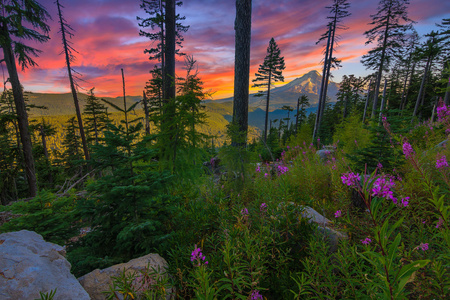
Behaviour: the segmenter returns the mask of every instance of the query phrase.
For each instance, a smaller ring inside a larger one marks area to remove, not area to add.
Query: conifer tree
[[[60,4],[59,0],[55,0],[57,5],[59,21],[61,37],[62,37],[63,51],[65,56],[65,60],[67,68],[70,86],[71,91],[74,102],[78,124],[78,128],[80,132],[81,141],[85,159],[89,161],[89,152],[87,144],[79,102],[76,87],[77,83],[74,79],[73,73],[78,73],[71,67],[71,63],[74,62],[75,58],[74,52],[77,53],[77,51],[73,48],[72,44],[68,39],[73,38],[73,29],[67,22],[64,18],[62,14],[62,10],[63,6]]]
[[[110,123],[109,116],[107,112],[106,106],[101,103],[99,99],[95,96],[93,87],[89,92],[83,112],[85,116],[84,120],[85,120],[87,140],[89,144],[98,144],[100,139],[102,135],[101,133],[105,130],[108,123]]]
[[[418,55],[418,59],[421,60],[426,59],[426,63],[418,95],[416,101],[415,107],[413,113],[413,119],[417,115],[419,107],[423,105],[424,98],[425,92],[424,93],[425,85],[426,81],[431,70],[434,59],[440,54],[441,48],[439,44],[440,40],[438,38],[438,32],[433,31],[427,35],[428,37],[427,41],[420,47],[417,49]]]
[[[20,138],[15,130],[17,117],[13,108],[14,100],[11,91],[5,90],[2,94],[0,100],[0,180],[0,204],[5,205],[18,198],[17,180],[21,165],[20,146]]]
[[[146,83],[145,91],[148,108],[149,119],[157,126],[160,125],[156,123],[156,119],[162,115],[162,107],[163,103],[162,99],[163,83],[162,73],[162,69],[155,65],[153,69],[150,72],[152,78]]]
[[[11,83],[16,110],[21,143],[25,167],[25,172],[28,184],[29,195],[33,197],[37,194],[37,185],[30,133],[28,129],[28,118],[22,89],[18,75],[15,58],[17,57],[19,64],[23,70],[30,66],[35,66],[37,65],[31,56],[36,56],[40,51],[23,43],[24,40],[31,40],[42,43],[48,41],[49,26],[45,23],[50,17],[44,7],[34,0],[25,0],[21,1],[9,0],[5,0],[1,2],[0,17],[0,46],[2,49],[9,76],[9,82]],[[39,31],[43,31],[42,35]]]
[[[302,124],[303,120],[305,120],[306,116],[306,107],[309,107],[310,105],[309,100],[307,95],[303,95],[299,97],[297,103],[296,119],[295,132],[297,133],[299,128]]]
[[[235,50],[234,83],[233,106],[233,122],[237,127],[237,133],[232,138],[232,144],[235,146],[245,146],[247,142],[248,120],[249,85],[250,59],[251,26],[252,4],[252,0],[236,0],[236,16],[234,25],[235,33]]]
[[[163,78],[165,78],[166,62],[165,52],[167,48],[166,45],[166,7],[168,2],[172,3],[172,1],[158,0],[141,0],[140,8],[143,9],[148,16],[145,18],[137,17],[139,27],[144,28],[140,30],[139,35],[149,38],[152,42],[157,42],[156,47],[144,50],[144,53],[149,54],[149,60],[158,60],[161,64],[161,73]],[[190,26],[185,26],[180,22],[186,19],[179,15],[175,15],[175,43],[179,48],[174,50],[177,55],[185,55],[179,51],[182,47],[182,43],[184,40],[183,33],[187,32]],[[164,88],[165,84],[164,81],[161,88],[161,99],[166,99],[165,94],[164,96],[165,90]],[[184,3],[181,1],[175,1],[174,6],[180,6]],[[146,28],[150,28],[150,31],[145,31]]]
[[[409,0],[380,0],[377,13],[371,16],[372,22],[368,24],[373,26],[371,29],[365,32],[367,38],[366,45],[376,42],[376,46],[365,55],[363,56],[362,61],[363,65],[367,68],[377,70],[377,77],[375,81],[374,99],[373,104],[371,117],[374,118],[377,107],[380,87],[382,76],[384,71],[388,70],[393,60],[403,46],[406,32],[412,28],[413,21],[408,17],[407,8],[409,4]]]
[[[265,143],[267,139],[267,133],[268,117],[270,96],[270,92],[272,84],[279,81],[284,82],[284,77],[281,72],[285,69],[284,57],[280,56],[281,52],[277,44],[272,37],[267,48],[267,54],[263,62],[259,67],[258,71],[259,72],[255,73],[256,78],[252,82],[260,82],[254,84],[253,87],[263,87],[267,89],[264,91],[260,91],[254,96],[260,97],[266,95],[266,109],[265,120],[264,139]]]
[[[416,64],[414,57],[414,53],[416,48],[419,41],[419,35],[414,29],[412,33],[406,37],[408,41],[405,47],[401,50],[401,54],[399,59],[401,66],[401,70],[403,71],[404,79],[401,98],[400,109],[403,110],[408,102],[408,96],[415,70]],[[408,78],[409,80],[409,86],[408,83]]]
[[[337,43],[340,38],[340,36],[336,33],[338,29],[343,30],[349,29],[347,27],[341,24],[343,19],[351,15],[348,11],[350,5],[347,0],[333,0],[333,4],[325,8],[330,9],[330,15],[326,18],[331,21],[327,24],[328,29],[320,38],[317,43],[327,39],[327,45],[325,50],[324,69],[319,97],[319,106],[315,128],[313,136],[315,137],[320,128],[320,123],[323,115],[327,93],[328,84],[331,74],[331,67],[340,67],[340,62],[337,58],[333,57],[333,52]]]
[[[450,18],[444,18],[441,23],[436,25],[441,29],[438,34],[443,44],[442,53],[444,54],[443,57],[444,70],[447,70],[447,72],[450,70]],[[445,76],[446,86],[444,98],[444,102],[446,105],[450,105],[450,75],[444,71]]]
[[[81,173],[82,169],[80,162],[83,158],[83,154],[81,144],[81,139],[77,133],[78,131],[78,123],[75,117],[72,117],[67,121],[65,131],[65,136],[62,145],[65,149],[62,155],[62,163],[67,173],[73,175]]]

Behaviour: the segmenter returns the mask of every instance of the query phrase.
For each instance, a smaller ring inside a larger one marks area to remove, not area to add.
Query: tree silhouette
[[[272,83],[279,81],[284,82],[284,78],[282,72],[285,68],[284,57],[280,56],[281,52],[273,37],[268,44],[267,53],[263,63],[259,67],[258,71],[259,72],[255,73],[256,78],[252,82],[260,82],[253,85],[253,87],[265,87],[268,89],[265,91],[260,91],[254,96],[260,97],[266,95],[266,107],[265,121],[264,140],[265,143],[267,139],[267,135],[268,115],[269,109],[270,91]]]
[[[26,179],[27,178],[29,194],[33,198],[37,192],[37,185],[34,161],[32,151],[32,144],[28,126],[28,118],[22,88],[19,79],[16,66],[15,57],[17,57],[19,64],[23,70],[30,66],[35,66],[37,65],[31,56],[36,56],[40,51],[24,44],[22,40],[31,40],[42,43],[48,41],[49,26],[45,23],[50,17],[45,8],[36,1],[32,0],[15,1],[13,0],[5,0],[1,3],[2,8],[0,14],[0,45],[3,51],[4,56],[3,60],[6,64],[9,75],[9,80],[12,87],[15,106],[17,115],[18,125],[24,158]],[[43,31],[42,35],[39,31]]]
[[[319,105],[314,133],[313,134],[314,137],[319,132],[321,120],[323,116],[327,94],[328,83],[330,76],[331,67],[339,67],[340,62],[337,58],[333,57],[333,52],[335,49],[336,42],[339,40],[340,36],[336,33],[337,29],[344,30],[349,29],[341,24],[342,19],[351,15],[348,11],[350,5],[347,0],[333,0],[333,4],[325,8],[330,9],[330,16],[326,17],[331,21],[328,24],[328,29],[320,38],[317,43],[319,43],[323,40],[327,39],[327,44],[325,52],[324,66],[321,87],[319,97]]]
[[[368,39],[366,45],[375,42],[378,44],[364,56],[361,61],[366,68],[377,70],[377,77],[375,81],[374,99],[373,104],[371,117],[374,118],[377,107],[381,80],[383,72],[387,70],[395,56],[398,54],[398,50],[402,48],[404,44],[405,33],[412,28],[413,21],[408,17],[407,8],[410,0],[380,0],[378,7],[378,11],[375,15],[371,15],[372,22],[368,24],[374,27],[364,33]]]
[[[166,43],[166,27],[165,23],[166,17],[166,1],[162,0],[141,0],[140,8],[144,10],[148,17],[146,18],[137,17],[139,27],[144,28],[140,30],[139,35],[149,38],[153,42],[157,42],[156,47],[144,50],[144,53],[149,54],[149,60],[157,60],[161,62],[161,69],[162,77],[165,78],[166,57],[165,59]],[[175,15],[175,31],[176,45],[181,48],[184,40],[183,33],[187,32],[189,26],[182,25],[180,21],[185,20],[185,17],[181,17],[180,15]],[[164,83],[163,83],[160,94],[162,99],[166,99],[164,96]],[[175,1],[175,6],[180,6],[184,3],[181,1]],[[179,55],[185,55],[179,52],[180,49],[176,49],[175,53]],[[152,31],[145,31],[146,28],[150,28]]]
[[[237,124],[237,130],[241,136],[234,136],[232,142],[233,145],[245,146],[247,141],[248,119],[249,82],[250,64],[251,21],[252,9],[252,0],[236,0],[235,37],[235,67],[234,84],[233,107],[233,123]]]
[[[62,15],[62,10],[63,6],[60,4],[59,0],[56,0],[58,10],[58,14],[60,27],[60,32],[62,36],[63,51],[65,55],[65,59],[68,72],[69,81],[72,95],[73,97],[77,120],[85,159],[89,161],[89,154],[81,113],[78,98],[76,87],[76,83],[74,79],[73,73],[78,73],[71,67],[71,63],[74,62],[75,58],[74,52],[79,53],[72,47],[72,43],[68,39],[73,38],[73,29],[67,22]]]

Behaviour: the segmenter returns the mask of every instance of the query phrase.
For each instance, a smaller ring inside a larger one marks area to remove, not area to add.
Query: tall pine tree
[[[238,134],[233,135],[232,139],[232,144],[236,146],[245,146],[247,141],[248,119],[249,85],[250,63],[251,22],[252,10],[252,0],[236,0],[236,16],[234,28],[235,30],[235,56],[234,79],[233,110],[233,123],[237,125]]]
[[[393,60],[400,50],[404,45],[404,39],[406,32],[412,28],[413,21],[408,17],[407,8],[409,4],[409,0],[380,0],[377,13],[371,16],[372,22],[368,24],[373,26],[371,29],[365,32],[367,38],[366,45],[376,42],[376,46],[365,55],[363,57],[361,61],[366,68],[377,70],[377,76],[375,82],[374,98],[371,117],[374,118],[378,103],[380,86],[383,72],[388,70]]]
[[[63,47],[68,74],[70,86],[71,91],[74,102],[78,124],[85,159],[89,161],[89,152],[86,139],[80,107],[77,94],[75,77],[72,73],[78,73],[71,68],[71,64],[75,59],[74,51],[76,53],[78,52],[73,48],[72,44],[69,40],[73,35],[73,29],[67,22],[64,18],[62,14],[62,10],[63,6],[60,4],[59,0],[56,0],[58,10],[58,14]]]
[[[328,82],[331,75],[331,67],[340,67],[340,62],[337,58],[333,57],[333,52],[340,36],[336,33],[338,29],[343,30],[349,29],[346,26],[342,25],[342,19],[351,15],[348,11],[350,5],[347,0],[333,0],[333,4],[325,8],[330,9],[330,15],[326,18],[330,20],[328,24],[328,29],[320,38],[317,43],[319,43],[323,40],[327,39],[327,47],[325,51],[324,69],[320,93],[319,96],[319,106],[315,128],[314,137],[319,132],[321,120],[322,119],[325,106],[325,102],[327,95]]]
[[[44,7],[34,0],[25,0],[21,1],[11,0],[5,0],[1,2],[0,17],[0,46],[3,51],[5,61],[9,75],[9,80],[12,86],[14,102],[15,104],[25,166],[25,172],[28,184],[29,195],[33,197],[37,194],[37,185],[30,133],[28,127],[28,118],[22,89],[18,75],[15,58],[17,57],[19,64],[23,70],[30,66],[35,66],[37,65],[31,56],[36,56],[40,51],[23,43],[24,40],[31,40],[42,43],[48,41],[49,26],[45,23],[50,17]]]
[[[277,44],[272,37],[267,48],[267,54],[263,62],[259,67],[258,71],[259,72],[255,73],[256,78],[252,82],[260,82],[254,84],[253,87],[261,87],[268,88],[264,91],[258,92],[255,96],[259,97],[266,95],[266,109],[265,120],[264,139],[265,143],[267,139],[267,132],[268,118],[270,95],[271,85],[275,82],[279,81],[284,82],[284,77],[281,72],[285,69],[284,57],[280,56],[281,52]]]

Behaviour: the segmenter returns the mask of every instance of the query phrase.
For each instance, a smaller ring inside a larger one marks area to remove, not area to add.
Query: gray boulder
[[[149,254],[145,256],[131,260],[129,262],[116,265],[110,267],[102,270],[97,269],[77,279],[83,287],[88,293],[92,300],[104,300],[105,296],[104,291],[109,291],[111,286],[113,285],[113,277],[118,277],[125,271],[125,275],[134,275],[136,279],[132,282],[136,290],[142,290],[143,283],[145,283],[143,279],[142,272],[148,270],[152,271],[152,268],[159,271],[159,275],[153,275],[156,276],[161,276],[161,279],[167,278],[167,274],[165,274],[167,267],[167,262],[159,254]],[[165,288],[166,294],[166,299],[169,299],[173,293],[171,287]],[[158,280],[155,278],[150,278],[150,284],[144,285],[148,288]],[[116,299],[123,299],[123,295],[117,292],[116,293]]]
[[[61,246],[44,241],[41,235],[31,231],[23,230],[22,231],[6,233],[0,235],[0,299],[5,300],[17,300],[40,299],[39,292],[48,293],[52,290],[56,289],[56,293],[53,299],[58,300],[90,300],[89,296],[76,279],[70,272],[71,264],[64,258],[65,250]]]

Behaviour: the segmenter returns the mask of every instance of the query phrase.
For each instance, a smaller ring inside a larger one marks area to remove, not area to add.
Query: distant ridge
[[[38,105],[47,107],[49,109],[38,109],[32,108],[29,113],[31,117],[42,116],[67,115],[71,115],[75,114],[75,108],[72,95],[71,93],[54,94],[52,93],[34,93],[26,92],[25,95],[28,99],[30,104]],[[95,95],[99,98],[102,98],[111,102],[119,106],[119,107],[123,107],[123,97],[102,97]],[[86,103],[87,95],[83,93],[78,93],[78,97],[80,104],[81,111],[83,108]],[[138,96],[126,96],[127,105],[131,105],[142,98]],[[112,112],[116,111],[115,109],[107,105],[109,107],[109,111]]]

